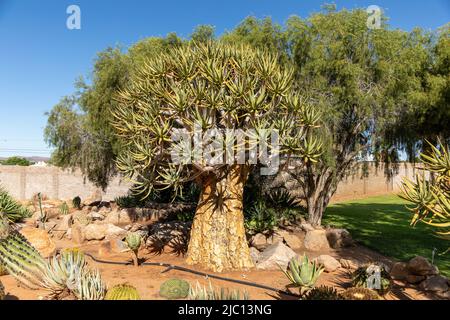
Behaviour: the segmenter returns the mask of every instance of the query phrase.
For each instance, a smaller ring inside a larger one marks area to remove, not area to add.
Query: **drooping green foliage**
[[[23,206],[18,202],[4,189],[0,187],[0,212],[6,214],[8,218],[11,222],[18,222],[23,219],[31,216],[31,212],[27,208]]]
[[[267,207],[266,203],[262,200],[260,200],[251,207],[246,210],[245,215],[245,225],[246,229],[249,234],[266,233],[272,233],[278,225],[279,220],[275,209]]]
[[[416,181],[410,181],[405,178],[402,183],[402,192],[398,195],[412,204],[406,207],[414,214],[411,221],[412,226],[416,225],[419,221],[436,228],[438,235],[450,241],[450,154],[448,146],[440,144],[438,148],[430,143],[431,152],[421,154],[421,158],[423,165],[420,169],[429,174],[428,178],[423,175],[416,175]]]
[[[108,290],[106,295],[105,300],[141,300],[139,293],[136,288],[126,283],[124,284],[117,285],[109,289]]]
[[[169,299],[180,299],[188,297],[189,294],[189,290],[190,286],[188,282],[180,279],[170,279],[161,284],[159,293],[161,297],[163,297]]]
[[[232,290],[228,288],[217,288],[213,287],[212,283],[210,281],[208,286],[202,286],[197,281],[196,286],[190,288],[189,293],[189,299],[192,300],[249,300],[249,295],[247,291],[242,292],[239,290]]]

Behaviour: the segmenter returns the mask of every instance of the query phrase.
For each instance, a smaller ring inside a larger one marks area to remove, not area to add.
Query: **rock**
[[[302,242],[300,238],[300,237],[295,234],[289,232],[285,230],[281,230],[277,232],[277,233],[291,249],[298,249],[302,248]]]
[[[92,206],[91,208],[91,212],[98,212],[98,207],[96,206]]]
[[[73,241],[78,244],[82,244],[85,240],[83,226],[78,223],[74,223],[76,224],[73,224],[70,230],[70,234],[72,241]]]
[[[317,262],[323,266],[326,272],[333,272],[341,267],[341,266],[340,262],[333,257],[328,255],[321,255],[315,259]]]
[[[33,228],[25,227],[20,230],[20,232],[37,250],[44,258],[50,257],[55,254],[56,250],[55,244],[46,231],[42,229]]]
[[[416,275],[437,275],[439,272],[437,268],[433,265],[425,258],[421,256],[416,256],[416,257],[410,260],[408,264],[408,269],[411,274]]]
[[[115,238],[115,239],[109,239],[111,251],[115,253],[119,253],[126,252],[130,250],[126,244],[125,242],[120,239]]]
[[[436,294],[439,298],[447,300],[450,300],[450,291],[445,291],[447,292],[436,292]]]
[[[292,258],[296,257],[296,253],[291,249],[281,242],[278,242],[273,244],[268,247],[260,254],[257,265],[256,264],[257,269],[264,270],[278,270],[279,266],[285,269],[287,268],[288,264]]]
[[[266,248],[269,244],[267,243],[267,239],[265,235],[261,233],[258,233],[252,237],[250,242],[252,247],[256,248],[258,250],[262,250]]]
[[[105,223],[110,223],[115,225],[119,225],[130,224],[133,222],[132,216],[129,213],[127,209],[126,209],[119,210],[114,210],[108,213],[105,219],[104,220]]]
[[[315,230],[313,226],[309,223],[305,222],[303,222],[300,224],[300,228],[304,231],[306,232]]]
[[[83,205],[88,206],[95,206],[101,203],[102,201],[102,193],[101,189],[96,189],[90,196],[83,201]]]
[[[45,225],[45,230],[48,232],[50,232],[56,228],[57,224],[57,222],[53,221],[47,221],[46,223],[45,221],[44,227]]]
[[[326,251],[330,249],[325,230],[312,230],[307,232],[304,241],[304,245],[307,250],[314,251]]]
[[[392,267],[392,269],[390,273],[390,276],[395,280],[406,280],[406,278],[409,274],[408,264],[404,262],[396,262]]]
[[[437,292],[445,292],[449,290],[449,281],[446,277],[438,275],[434,275],[436,276],[432,276],[421,282],[419,286],[422,290],[426,291]]]
[[[63,215],[59,221],[59,222],[53,231],[53,236],[57,238],[58,239],[62,239],[62,237],[66,234],[68,229],[71,228],[72,222],[73,222],[72,215],[68,214],[69,215]]]
[[[252,259],[255,264],[256,265],[258,261],[260,256],[260,252],[254,247],[250,247],[249,249],[250,251],[250,255]]]
[[[127,231],[123,229],[112,224],[90,224],[84,228],[84,236],[86,240],[102,240],[106,238],[111,238],[113,237],[118,238],[122,238],[126,236]]]
[[[349,232],[345,229],[327,229],[326,234],[330,247],[336,249],[350,246],[354,243],[353,242],[352,238]]]
[[[344,269],[348,269],[350,270],[357,269],[358,267],[358,263],[354,261],[347,259],[339,259],[339,262]]]
[[[105,219],[105,216],[97,212],[92,212],[89,214],[92,219],[92,220],[97,221],[101,221]]]
[[[405,279],[408,283],[413,284],[417,284],[421,282],[426,279],[426,276],[421,276],[408,274]]]

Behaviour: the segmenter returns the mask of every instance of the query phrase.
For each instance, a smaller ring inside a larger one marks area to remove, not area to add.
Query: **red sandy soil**
[[[173,270],[163,273],[165,267],[153,266],[139,266],[141,267],[102,264],[94,262],[89,258],[87,258],[91,266],[98,268],[107,285],[111,286],[127,282],[136,287],[140,294],[142,299],[151,300],[162,299],[158,294],[160,285],[165,281],[171,278],[181,278],[195,285],[197,281],[202,284],[208,285],[210,280],[214,286],[235,289],[245,290],[249,293],[250,299],[261,299],[265,300],[278,299],[294,299],[289,296],[279,296],[276,292],[213,279],[206,279],[200,276],[184,272]],[[236,272],[226,272],[217,275],[226,277],[258,283],[284,290],[289,283],[281,271],[262,271],[253,269],[248,271]],[[338,258],[351,259],[360,263],[375,261],[382,261],[391,266],[393,261],[361,246],[354,247],[325,253]],[[19,287],[14,279],[10,276],[2,276],[0,279],[4,285],[8,295],[6,299],[18,300],[28,300],[41,299],[46,295],[46,291],[36,290],[30,290]],[[325,285],[332,286],[341,291],[350,286],[351,280],[348,270],[341,269],[332,273],[323,273],[319,279],[317,285]],[[391,293],[387,294],[384,298],[388,300],[433,299],[411,287],[396,281]],[[190,268],[200,271],[207,271],[187,265],[184,258],[168,253],[157,255],[148,253],[142,249],[140,255],[149,262],[162,262]],[[91,243],[77,247],[103,260],[120,261],[125,262],[131,260],[129,253],[114,254],[99,252],[99,243]],[[57,241],[58,248],[74,247],[73,243],[67,240]],[[311,258],[321,254],[316,252],[314,254],[306,252]],[[303,255],[304,249],[297,252]]]

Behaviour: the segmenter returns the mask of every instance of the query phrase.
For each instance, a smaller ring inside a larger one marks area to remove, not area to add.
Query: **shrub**
[[[72,203],[73,208],[80,210],[81,208],[81,198],[78,196],[77,196],[73,198]]]
[[[28,166],[34,164],[34,163],[24,158],[15,156],[14,157],[10,157],[7,159],[1,162],[2,165],[7,165]]]
[[[275,210],[266,206],[265,202],[259,201],[250,208],[245,212],[245,226],[249,234],[266,233],[272,233],[278,225],[278,219]]]

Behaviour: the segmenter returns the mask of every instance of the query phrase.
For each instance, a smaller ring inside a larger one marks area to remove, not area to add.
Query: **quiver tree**
[[[416,175],[415,181],[411,181],[405,178],[402,183],[400,197],[408,201],[411,205],[406,207],[413,213],[411,225],[415,225],[420,221],[437,229],[437,234],[445,239],[450,240],[450,155],[448,147],[440,143],[439,149],[429,142],[430,151],[425,154],[421,154],[421,158],[423,165],[422,169],[429,173],[428,179],[425,175]]]
[[[192,227],[187,259],[189,264],[199,264],[215,271],[253,267],[245,234],[243,212],[243,189],[251,167],[260,164],[272,167],[276,166],[279,154],[294,155],[306,163],[316,160],[320,154],[320,143],[313,136],[319,117],[313,108],[303,100],[293,86],[291,68],[281,65],[277,56],[248,47],[209,43],[186,45],[150,59],[124,90],[117,93],[118,105],[114,112],[114,126],[119,137],[126,146],[118,158],[118,168],[135,184],[135,191],[145,196],[155,189],[172,188],[181,193],[183,184],[190,181],[196,181],[202,189]],[[188,138],[177,139],[177,133],[188,133]],[[182,155],[182,161],[174,161],[174,155]],[[235,139],[233,134],[244,136],[244,140]],[[262,146],[267,147],[267,153],[261,152]]]

